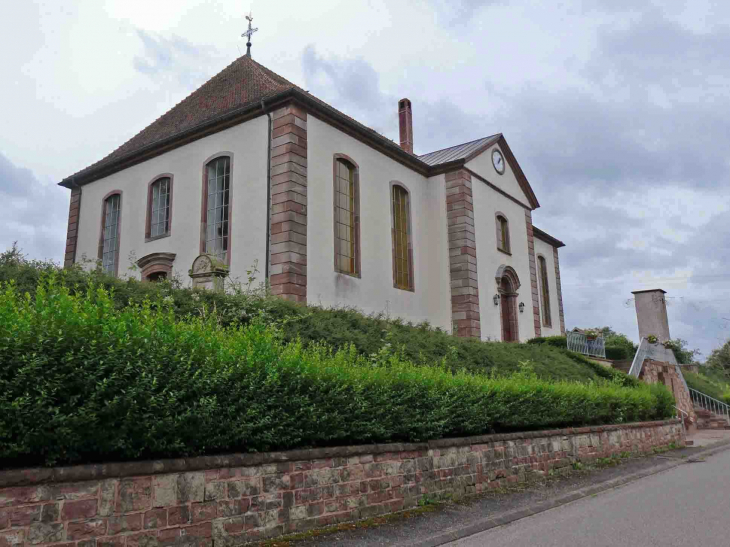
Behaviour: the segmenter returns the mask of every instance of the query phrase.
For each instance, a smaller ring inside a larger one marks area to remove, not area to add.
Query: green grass
[[[727,393],[730,389],[727,387],[730,383],[721,371],[712,370],[708,367],[703,367],[702,372],[698,374],[684,371],[682,372],[689,387],[705,394],[713,398],[723,401]]]

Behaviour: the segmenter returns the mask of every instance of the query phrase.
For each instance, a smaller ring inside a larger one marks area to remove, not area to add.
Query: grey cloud
[[[711,32],[696,32],[666,18],[661,7],[645,11],[642,17],[626,28],[617,29],[612,26],[603,27],[598,34],[598,50],[600,54],[588,68],[599,74],[609,70],[623,78],[628,84],[661,85],[671,91],[680,91],[686,87],[696,87],[711,88],[709,79],[730,75],[730,68],[722,52],[730,50],[730,27],[717,25]]]
[[[30,170],[16,166],[8,159],[0,153],[0,194],[4,194],[7,196],[16,197],[29,196],[31,181],[35,181],[35,177]]]
[[[500,5],[507,5],[511,3],[522,3],[520,2],[512,2],[509,0],[431,0],[440,20],[448,26],[455,27],[469,24],[471,18],[480,10],[486,7]]]
[[[69,194],[67,190],[53,185],[43,185],[29,169],[17,167],[0,152],[0,216],[3,220],[3,228],[0,232],[0,250],[8,249],[16,240],[25,253],[33,257],[60,260],[64,251]]]
[[[217,54],[213,48],[197,46],[182,38],[175,36],[168,38],[161,36],[156,36],[141,29],[137,29],[137,34],[141,40],[144,48],[143,55],[134,57],[133,64],[135,70],[154,79],[163,78],[171,79],[187,89],[193,89],[210,76],[210,64]]]
[[[379,75],[365,59],[326,58],[318,54],[311,44],[302,53],[302,64],[307,89],[320,98],[393,140],[398,140],[397,102],[401,98],[383,92],[380,87]],[[431,103],[413,98],[414,136],[416,153],[425,153],[489,135],[479,117],[468,114],[452,102],[444,99]]]

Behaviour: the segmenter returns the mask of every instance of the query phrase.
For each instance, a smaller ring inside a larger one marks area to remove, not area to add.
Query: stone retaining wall
[[[671,421],[484,436],[419,443],[341,447],[258,454],[241,454],[186,459],[0,471],[0,547],[27,545],[91,547],[227,546],[396,511],[415,506],[424,495],[466,495],[528,479],[532,475],[569,465],[574,461],[608,456],[626,451],[645,452],[674,443],[684,447],[684,433],[678,420]]]

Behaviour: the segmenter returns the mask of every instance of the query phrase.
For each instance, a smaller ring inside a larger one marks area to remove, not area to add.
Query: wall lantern
[[[524,311],[525,306],[524,302],[520,302],[519,305],[519,309],[520,313],[523,313]]]
[[[499,302],[500,298],[498,294],[495,294],[493,298],[494,305],[497,306],[499,305]]]

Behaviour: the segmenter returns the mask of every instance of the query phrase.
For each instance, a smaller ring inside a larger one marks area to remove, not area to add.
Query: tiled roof
[[[139,133],[104,158],[60,182],[63,187],[74,188],[88,183],[202,136],[240,122],[246,116],[257,110],[263,114],[262,99],[270,106],[289,99],[301,102],[303,106],[314,114],[323,116],[345,132],[362,137],[375,148],[428,177],[441,168],[450,168],[447,164],[458,160],[467,161],[499,140],[508,161],[516,167],[518,179],[533,207],[540,207],[528,183],[501,134],[497,134],[460,145],[418,156],[405,152],[398,144],[333,107],[258,63],[248,56],[243,55]]]
[[[85,174],[150,145],[183,132],[226,113],[249,104],[257,103],[266,98],[297,86],[261,65],[248,56],[241,56],[226,68],[208,81],[201,87],[160,117],[150,125],[104,158],[79,172],[76,176]]]
[[[430,166],[433,166],[452,161],[466,158],[479,150],[487,147],[498,140],[501,134],[496,134],[448,148],[428,153],[417,157],[422,161]]]

